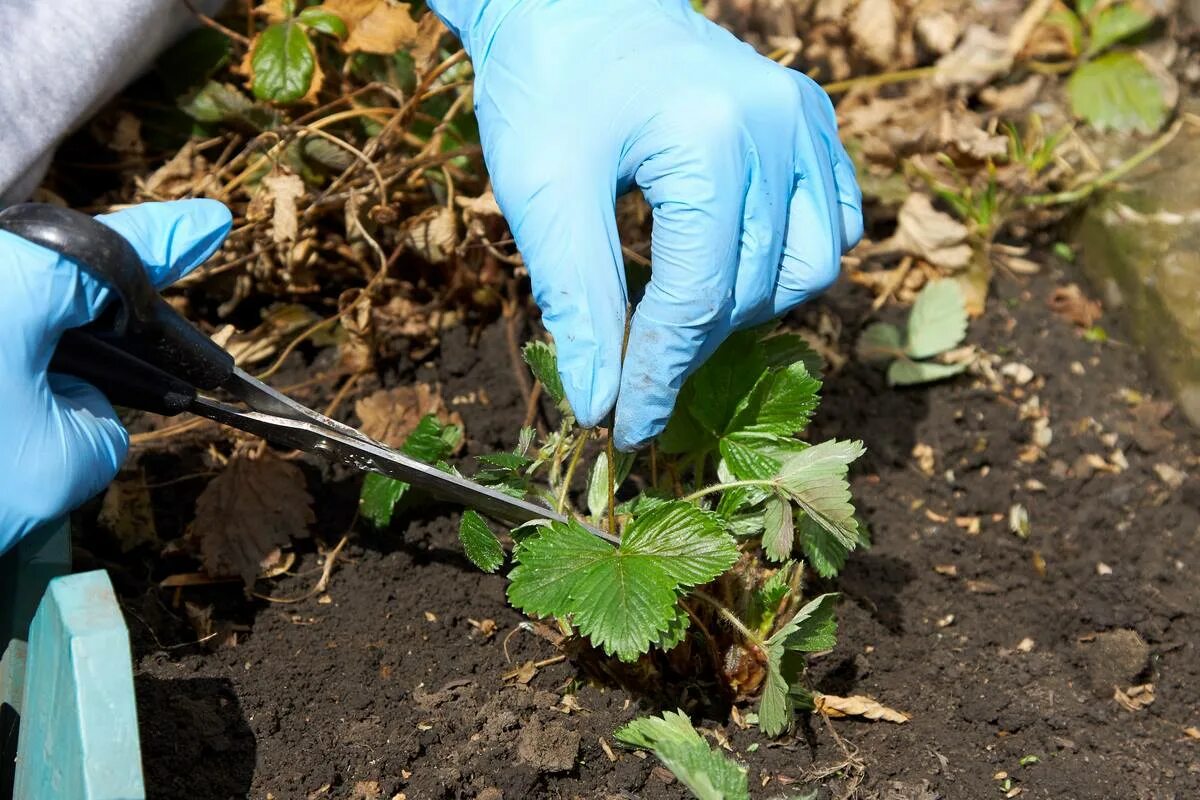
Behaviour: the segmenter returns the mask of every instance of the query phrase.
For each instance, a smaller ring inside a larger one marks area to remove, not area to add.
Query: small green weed
[[[931,382],[960,374],[968,365],[964,362],[948,364],[930,360],[958,346],[966,336],[967,315],[961,292],[956,281],[945,279],[929,283],[916,298],[904,333],[889,323],[874,323],[863,332],[858,345],[858,351],[863,360],[888,363],[887,376],[890,385],[909,385]]]

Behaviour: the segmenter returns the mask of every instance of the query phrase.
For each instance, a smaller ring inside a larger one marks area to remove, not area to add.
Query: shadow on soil
[[[249,796],[256,760],[256,740],[245,718],[232,682],[223,678],[186,678],[167,680],[141,675],[134,680],[140,714],[139,724],[145,774],[146,797],[158,800],[223,800],[227,798]],[[204,770],[203,780],[197,780],[196,770]],[[151,716],[144,709],[156,709]]]

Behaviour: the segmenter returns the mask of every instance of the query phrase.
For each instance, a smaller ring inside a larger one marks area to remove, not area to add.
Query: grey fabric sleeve
[[[0,0],[0,206],[26,199],[40,181],[59,142],[129,82],[147,68],[157,54],[196,21],[181,0]],[[202,0],[194,5],[210,13],[220,7],[223,0]]]

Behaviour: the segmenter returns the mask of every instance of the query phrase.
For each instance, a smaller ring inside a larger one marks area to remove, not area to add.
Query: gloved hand
[[[693,10],[685,0],[430,0],[430,5],[462,40],[476,67],[475,106],[494,191],[530,271],[535,298],[556,341],[560,368],[570,404],[583,425],[597,425],[616,404],[614,440],[622,450],[637,446],[662,431],[684,378],[735,329],[769,320],[824,290],[837,278],[841,254],[862,238],[861,198],[851,161],[838,140],[832,104],[822,90],[804,75],[775,64]],[[621,359],[627,295],[614,209],[615,196],[637,185],[653,208],[652,279],[634,314],[623,369]]]
[[[62,332],[93,320],[111,297],[111,291],[70,261],[5,231],[0,236],[0,555],[40,524],[67,512],[101,490],[114,477],[127,452],[129,437],[106,398],[88,383],[68,376],[47,374],[47,365]],[[219,202],[198,199],[164,203],[149,203],[97,218],[126,237],[138,252],[153,282],[161,289],[206,260],[221,243],[231,227],[231,213]]]

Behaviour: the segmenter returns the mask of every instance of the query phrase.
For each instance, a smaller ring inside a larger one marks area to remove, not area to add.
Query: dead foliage
[[[256,453],[243,445],[229,460],[222,471],[208,483],[196,502],[196,513],[187,533],[189,543],[199,555],[207,573],[212,576],[240,576],[249,590],[263,571],[282,559],[282,548],[289,547],[293,538],[308,537],[308,526],[316,521],[303,473],[296,465],[281,458],[268,448]]]
[[[424,416],[431,414],[438,417],[441,422],[463,426],[461,416],[456,412],[449,412],[438,389],[425,383],[379,390],[358,400],[355,405],[355,410],[361,422],[360,429],[367,435],[392,447],[399,447],[413,430]]]

